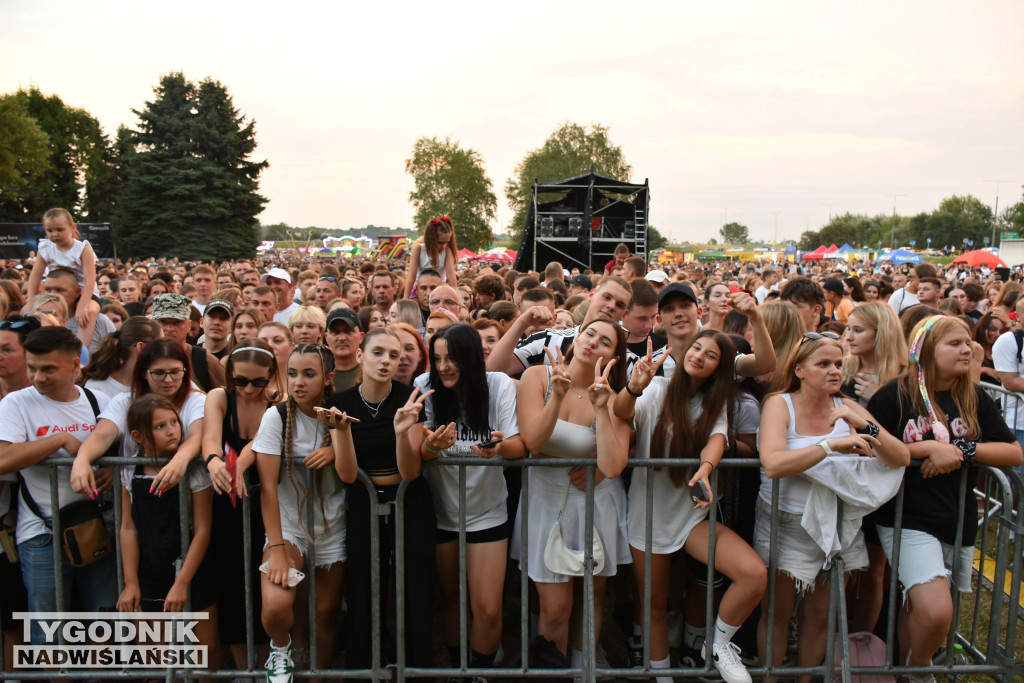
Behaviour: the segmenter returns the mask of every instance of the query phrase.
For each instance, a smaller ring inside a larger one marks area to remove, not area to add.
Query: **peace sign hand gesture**
[[[421,386],[416,386],[406,403],[396,412],[393,423],[396,435],[404,435],[412,426],[416,424],[425,399],[433,393],[433,389],[420,394]]]
[[[595,377],[594,382],[588,389],[589,398],[595,409],[605,409],[610,398],[614,393],[610,385],[609,378],[610,369],[617,363],[618,358],[614,358],[610,359],[602,372],[602,368],[603,358],[598,358],[595,364]]]
[[[647,345],[647,352],[634,366],[632,376],[629,381],[629,386],[633,394],[640,394],[652,381],[671,353],[671,348],[666,348],[664,353],[658,361],[652,361],[653,351],[653,340],[648,336]]]
[[[549,348],[545,346],[544,351],[548,357],[551,368],[551,373],[550,377],[552,390],[552,397],[556,398],[560,401],[564,398],[572,382],[565,364],[563,355],[560,348],[556,348],[557,356]]]

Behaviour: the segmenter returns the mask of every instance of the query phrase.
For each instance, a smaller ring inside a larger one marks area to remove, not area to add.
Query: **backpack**
[[[1016,342],[1017,348],[1017,361],[1019,365],[1022,361],[1022,351],[1024,351],[1024,330],[1019,329],[1012,331]]]
[[[887,648],[885,642],[872,633],[867,632],[849,633],[848,642],[850,656],[849,667],[884,667],[886,663]],[[854,675],[851,679],[856,683],[896,683],[895,677],[891,675],[879,674],[881,675]],[[835,644],[834,664],[841,665],[841,638],[837,634]],[[841,673],[836,673],[834,681],[843,681]]]
[[[212,382],[209,370],[207,354],[205,348],[198,346],[191,346],[191,360],[192,368],[196,382],[204,392],[208,392],[212,390]]]

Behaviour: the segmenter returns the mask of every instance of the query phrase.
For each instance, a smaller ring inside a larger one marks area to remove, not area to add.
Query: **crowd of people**
[[[488,669],[502,661],[503,600],[510,567],[527,573],[531,584],[531,651],[545,649],[566,667],[583,663],[582,578],[588,555],[593,557],[594,630],[600,638],[607,594],[616,598],[608,610],[626,633],[627,666],[712,668],[727,682],[749,681],[753,663],[821,665],[826,647],[829,563],[840,555],[851,583],[851,629],[870,632],[878,624],[896,524],[900,525],[899,663],[925,667],[944,644],[954,615],[949,582],[969,591],[977,517],[973,500],[961,500],[960,469],[978,465],[1020,467],[1024,426],[1012,399],[1000,408],[981,387],[984,382],[1024,391],[1024,300],[1019,275],[1003,283],[997,272],[920,264],[911,269],[866,263],[693,263],[653,267],[623,246],[603,269],[569,269],[553,262],[537,273],[458,260],[455,228],[446,216],[429,220],[408,261],[306,258],[285,253],[210,265],[166,259],[102,263],[78,237],[70,213],[47,211],[38,257],[0,271],[0,512],[5,512],[3,629],[8,647],[19,639],[11,612],[68,610],[181,611],[186,604],[211,616],[198,634],[216,667],[223,647],[238,668],[246,668],[245,571],[252,573],[255,640],[270,683],[289,683],[298,655],[329,668],[342,642],[348,669],[372,666],[372,638],[380,636],[385,662],[396,658],[393,616],[372,633],[373,599],[385,616],[404,595],[406,664],[437,667],[436,638],[443,639],[450,666]],[[74,457],[57,475],[59,506],[122,497],[119,550],[55,563],[48,457]],[[504,467],[444,464],[452,456],[486,459],[591,459],[593,466]],[[295,587],[315,581],[316,652],[309,653]],[[404,592],[395,592],[397,527],[404,526]],[[379,528],[378,595],[372,593],[371,527]],[[105,454],[139,458],[118,473],[95,462]],[[736,457],[761,459],[760,473],[719,466]],[[377,506],[394,502],[402,482],[408,482],[399,514],[379,515]],[[185,499],[192,534],[183,548],[178,519]],[[772,556],[778,569],[773,596],[766,595]],[[56,570],[62,575],[64,604],[55,604]],[[467,615],[460,615],[461,580],[468,588]],[[588,485],[593,499],[592,529],[586,528]],[[468,643],[459,643],[461,618],[469,620]],[[691,467],[658,465],[665,458],[689,460]],[[899,520],[894,499],[901,486],[906,491]],[[793,619],[799,643],[786,648]],[[650,593],[649,629],[642,607]]]

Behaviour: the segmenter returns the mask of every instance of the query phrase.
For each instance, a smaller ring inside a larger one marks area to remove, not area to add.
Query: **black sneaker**
[[[644,661],[643,656],[643,642],[641,638],[633,636],[627,637],[627,668],[642,669]]]
[[[683,644],[679,650],[679,664],[681,668],[688,668],[702,670],[706,670],[706,663],[701,648],[695,649]],[[715,669],[711,668],[706,675],[700,677],[699,680],[709,683],[716,683],[722,680],[717,674]]]

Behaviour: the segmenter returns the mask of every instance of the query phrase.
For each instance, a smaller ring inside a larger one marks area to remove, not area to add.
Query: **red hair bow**
[[[432,226],[436,227],[442,221],[450,224],[450,218],[446,216],[442,216],[438,218],[433,218],[431,222]]]

